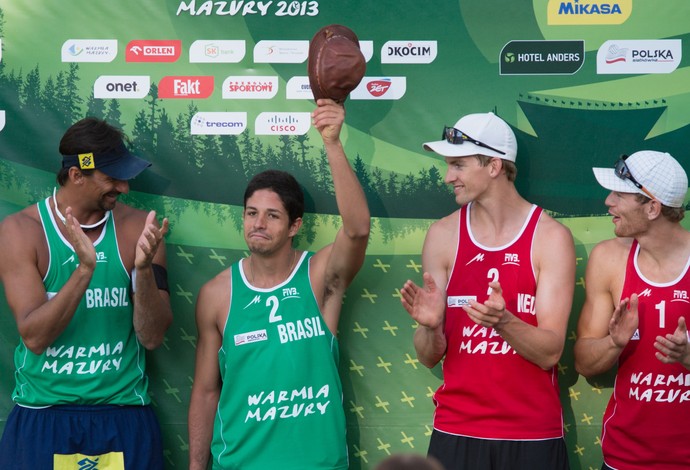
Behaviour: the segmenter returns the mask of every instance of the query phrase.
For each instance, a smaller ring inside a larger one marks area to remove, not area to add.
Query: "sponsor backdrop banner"
[[[293,172],[304,185],[309,215],[296,243],[300,249],[317,249],[331,240],[339,224],[324,152],[309,115],[314,106],[305,71],[309,39],[320,27],[333,23],[346,24],[358,34],[367,63],[366,77],[346,102],[345,148],[363,184],[374,217],[372,237],[364,267],[347,293],[339,333],[351,468],[370,469],[388,455],[398,452],[425,453],[432,425],[432,393],[440,385],[440,367],[430,371],[418,363],[411,341],[416,326],[399,304],[399,289],[407,278],[421,281],[421,247],[428,224],[456,209],[452,195],[443,182],[444,162],[421,149],[421,142],[438,139],[442,128],[467,113],[494,111],[512,125],[518,138],[518,188],[527,198],[547,208],[574,232],[578,260],[576,294],[564,354],[558,367],[568,449],[573,469],[600,468],[600,419],[612,388],[607,376],[586,381],[574,371],[572,351],[577,317],[583,299],[585,266],[593,244],[614,234],[603,201],[607,192],[597,186],[590,167],[612,165],[619,154],[644,149],[666,150],[690,167],[690,69],[682,54],[690,38],[690,5],[687,1],[569,0],[441,0],[433,2],[293,0],[211,0],[30,1],[0,0],[0,218],[50,194],[61,161],[56,148],[68,125],[88,114],[106,118],[131,136],[133,149],[155,165],[135,180],[125,202],[143,208],[153,208],[172,221],[167,243],[171,293],[175,319],[163,346],[149,355],[153,402],[163,428],[168,468],[184,468],[188,463],[187,410],[192,382],[195,345],[194,305],[200,285],[247,253],[241,231],[242,192],[251,175],[272,166]],[[3,298],[0,320],[0,429],[11,407],[12,355],[19,335]]]

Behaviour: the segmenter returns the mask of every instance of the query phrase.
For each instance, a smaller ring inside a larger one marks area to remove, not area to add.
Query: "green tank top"
[[[342,403],[342,387],[338,373],[339,350],[337,340],[328,329],[320,313],[309,279],[309,260],[312,254],[304,252],[290,276],[285,282],[271,289],[256,288],[250,285],[239,262],[231,266],[231,301],[219,356],[220,373],[223,381],[215,423],[211,447],[214,469],[263,470],[277,468],[282,470],[329,469],[348,469],[345,419]]]
[[[148,380],[145,374],[145,351],[136,338],[133,327],[133,308],[130,293],[130,277],[121,260],[117,242],[114,219],[111,215],[95,244],[97,265],[90,283],[70,323],[58,338],[41,355],[33,354],[21,340],[14,353],[16,386],[13,395],[13,401],[23,406],[38,407],[63,404],[88,404],[143,405],[151,403],[148,394]],[[53,297],[66,282],[78,264],[78,259],[70,244],[58,230],[48,199],[38,207],[49,250],[49,266],[43,281],[49,299]]]

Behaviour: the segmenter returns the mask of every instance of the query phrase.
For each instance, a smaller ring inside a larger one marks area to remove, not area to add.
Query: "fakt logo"
[[[126,62],[175,62],[179,59],[181,52],[181,40],[134,40],[129,42],[126,48]]]
[[[207,98],[212,94],[214,87],[214,76],[167,76],[162,78],[159,84],[158,94],[159,98],[185,98],[189,99],[194,98]]]

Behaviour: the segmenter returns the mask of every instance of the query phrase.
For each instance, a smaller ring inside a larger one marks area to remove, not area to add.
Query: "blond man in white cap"
[[[464,116],[452,127],[444,127],[442,140],[424,144],[424,148],[443,156],[447,164],[446,183],[452,185],[459,209],[431,225],[422,250],[423,287],[407,280],[402,290],[402,304],[419,326],[413,339],[419,360],[430,369],[443,360],[443,384],[435,393],[434,427],[428,453],[449,469],[500,470],[568,469],[569,465],[563,435],[563,422],[556,367],[563,350],[574,288],[575,260],[573,239],[569,231],[540,208],[524,199],[515,189],[517,143],[514,133],[507,123],[491,112]]]
[[[604,414],[602,435],[603,469],[641,469],[674,470],[687,469],[690,464],[690,386],[690,357],[686,321],[690,314],[690,233],[681,226],[688,183],[685,171],[670,154],[654,151],[641,151],[619,158],[614,168],[594,168],[594,173],[600,185],[611,191],[605,202],[613,219],[616,238],[600,242],[591,252],[586,271],[586,299],[579,319],[577,340],[575,346],[575,361],[578,372],[587,377],[598,375],[617,365],[616,379],[612,396]]]

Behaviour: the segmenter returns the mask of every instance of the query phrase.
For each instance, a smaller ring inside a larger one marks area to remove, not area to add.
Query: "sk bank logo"
[[[181,40],[134,40],[129,42],[126,48],[126,62],[174,62],[178,60],[181,52]]]
[[[607,25],[622,24],[630,17],[632,10],[632,0],[549,0],[547,8],[547,24],[552,25]]]
[[[122,99],[134,99],[143,98],[148,95],[150,88],[150,76],[99,76],[94,84],[94,98],[105,99],[119,98]]]
[[[192,135],[237,135],[242,133],[247,127],[247,112],[198,112],[193,117],[190,124],[190,131]]]
[[[196,40],[191,45],[189,51],[189,59],[190,63],[238,63],[243,59],[246,53],[246,44],[244,40]]]
[[[158,94],[159,98],[171,98],[192,99],[197,98],[202,99],[207,98],[212,94],[214,87],[214,76],[167,76],[162,78],[159,83]]]
[[[117,40],[77,39],[69,39],[63,43],[61,51],[61,59],[63,63],[72,62],[100,62],[105,63],[113,61],[117,55],[118,47]]]
[[[298,112],[293,113],[285,112],[262,112],[255,120],[255,130],[256,135],[303,135],[307,133],[311,125],[311,116],[309,112],[300,113]]]

